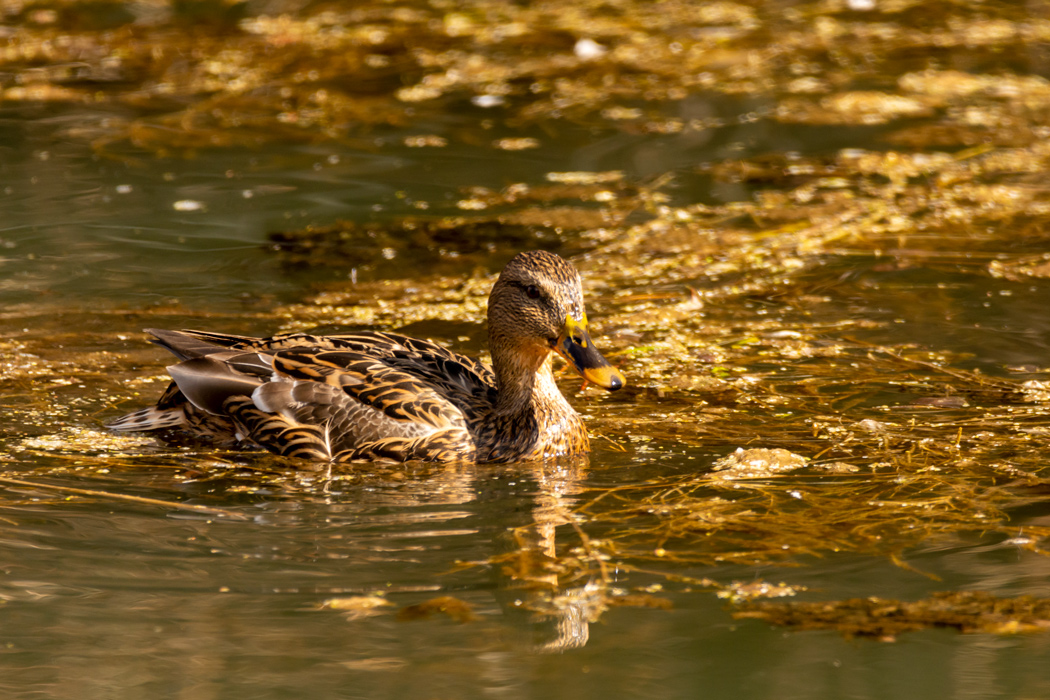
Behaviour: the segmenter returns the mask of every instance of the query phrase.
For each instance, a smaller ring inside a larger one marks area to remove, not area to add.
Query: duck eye
[[[530,285],[525,288],[525,292],[527,296],[531,299],[536,299],[540,298],[541,294],[540,290],[534,285]]]

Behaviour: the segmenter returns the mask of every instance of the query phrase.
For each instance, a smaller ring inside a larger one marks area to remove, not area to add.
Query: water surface
[[[819,58],[792,68],[829,86],[808,113],[796,101],[806,93],[746,85],[734,29],[756,35],[799,17],[779,9],[760,31],[741,6],[722,4],[688,33],[648,24],[678,42],[706,42],[718,26],[730,43],[709,70],[733,72],[740,87],[668,93],[654,77],[651,97],[621,91],[595,97],[628,112],[588,112],[562,84],[557,111],[526,119],[528,98],[489,102],[472,85],[423,103],[406,120],[350,127],[340,137],[192,147],[109,134],[101,142],[81,132],[115,119],[151,118],[128,105],[20,101],[0,104],[0,689],[6,698],[1020,698],[1047,696],[1046,634],[1005,634],[1002,625],[964,634],[951,627],[851,638],[848,624],[806,632],[738,614],[752,598],[759,601],[925,600],[940,591],[1047,598],[1045,466],[1048,292],[1039,139],[1022,137],[1046,127],[1039,52],[995,58],[980,17],[953,26],[978,49],[893,45],[877,70]],[[252,333],[345,328],[349,318],[379,329],[407,329],[477,354],[485,344],[476,308],[490,275],[531,240],[574,257],[584,276],[598,339],[628,376],[629,388],[610,396],[565,375],[562,388],[587,418],[594,450],[586,461],[511,465],[359,465],[333,472],[256,453],[118,435],[105,422],[156,399],[169,361],[140,331],[146,326]],[[975,75],[1029,79],[1029,103],[960,90],[939,102],[898,76],[947,68],[939,60]],[[935,33],[915,8],[870,15],[846,9],[814,16],[824,42],[869,26]],[[351,236],[314,260],[277,249],[270,235],[347,222]],[[746,474],[717,469],[736,449],[783,449],[812,461],[807,467]],[[487,238],[407,234],[406,217],[495,227]],[[584,192],[534,193],[557,185],[550,173],[620,173]],[[543,213],[567,204],[608,217],[607,226],[543,224]],[[1002,10],[998,28],[1034,42],[1045,19]],[[850,113],[833,99],[871,100],[870,91],[898,94],[922,104],[903,110],[899,102]],[[580,46],[553,31],[544,50],[579,58]],[[980,123],[974,112],[1008,105],[1016,122]],[[988,136],[973,152],[958,131],[964,123]],[[494,147],[501,139],[533,139],[535,148]],[[466,20],[450,12],[442,36]]]

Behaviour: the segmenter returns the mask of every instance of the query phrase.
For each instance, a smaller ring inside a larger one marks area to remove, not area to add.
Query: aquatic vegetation
[[[833,629],[848,637],[868,637],[891,642],[901,633],[929,628],[950,628],[965,633],[986,633],[1008,635],[1041,632],[1050,627],[1050,600],[1027,596],[1000,598],[982,591],[939,593],[928,599],[912,602],[904,602],[875,598],[855,599],[831,603],[811,603],[768,601],[747,602],[737,606],[732,615],[739,619],[760,619],[774,624],[805,630]]]
[[[464,623],[473,621],[476,617],[468,604],[452,596],[440,596],[420,603],[404,607],[399,611],[397,616],[400,621],[409,621],[426,618],[436,613],[444,614],[456,622]]]
[[[407,125],[452,100],[468,100],[481,109],[506,110],[505,118],[521,123],[561,118],[590,124],[599,119],[634,133],[694,135],[729,124],[694,97],[715,93],[760,102],[740,119],[786,123],[876,125],[934,116],[941,122],[912,132],[947,144],[1013,143],[1046,120],[1047,81],[1002,70],[1012,55],[1023,56],[1050,36],[1050,23],[1019,8],[951,3],[880,3],[861,13],[841,3],[804,3],[783,9],[736,2],[564,2],[560,0],[511,5],[480,0],[453,3],[407,1],[367,2],[342,7],[319,3],[267,6],[267,14],[250,14],[245,3],[177,3],[169,7],[113,3],[102,13],[96,3],[63,1],[16,4],[5,10],[14,29],[4,35],[0,67],[13,77],[2,89],[5,102],[87,103],[111,111],[91,124],[78,125],[73,133],[96,139],[101,148],[122,140],[167,153],[276,140],[344,139],[376,125]],[[944,61],[963,56],[969,71],[929,68],[919,55]],[[495,148],[533,148],[524,137],[494,141]],[[679,103],[681,108],[667,114],[666,102]]]

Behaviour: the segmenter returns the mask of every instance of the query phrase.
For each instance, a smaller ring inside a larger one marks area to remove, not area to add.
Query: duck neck
[[[491,338],[493,353],[493,365],[498,393],[496,412],[500,417],[534,419],[541,432],[553,425],[562,423],[567,416],[575,416],[575,413],[562,394],[555,381],[552,370],[552,352],[545,348],[539,348],[530,353],[501,354],[496,350],[502,346],[499,338]]]
[[[588,451],[588,441],[582,421],[558,388],[552,372],[551,354],[547,352],[535,366],[527,371],[518,366],[494,362],[497,379],[498,400],[493,417],[497,433],[506,437],[510,443],[491,457],[497,461],[542,458],[581,454]]]

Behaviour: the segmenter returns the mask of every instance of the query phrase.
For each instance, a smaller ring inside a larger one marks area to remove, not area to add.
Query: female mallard
[[[178,429],[222,439],[248,440],[280,455],[337,462],[371,459],[498,462],[576,455],[587,452],[589,443],[583,422],[559,391],[552,373],[552,352],[559,352],[584,379],[612,391],[624,386],[624,377],[596,350],[588,334],[580,277],[574,266],[556,255],[540,251],[518,254],[501,273],[489,296],[488,317],[492,368],[427,341],[384,332],[365,332],[334,336],[292,334],[263,339],[194,331],[149,330],[158,343],[171,351],[182,361],[167,368],[173,380],[156,405],[120,418],[109,427],[123,431]]]

